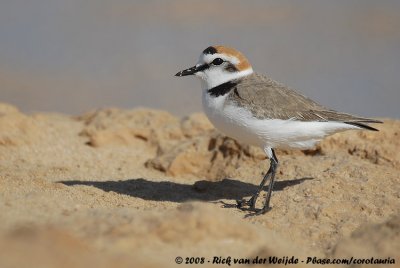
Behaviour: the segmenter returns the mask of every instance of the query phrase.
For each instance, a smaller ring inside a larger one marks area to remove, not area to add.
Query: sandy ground
[[[78,117],[55,114],[22,115],[14,106],[0,104],[0,267],[175,267],[175,257],[201,257],[206,261],[199,267],[227,267],[227,264],[212,265],[213,257],[258,258],[293,256],[301,260],[295,267],[307,267],[304,261],[309,257],[330,258],[390,258],[396,260],[395,268],[400,262],[400,121],[387,119],[378,132],[356,131],[337,134],[326,139],[313,151],[277,151],[280,165],[272,201],[273,209],[265,215],[243,218],[248,213],[235,208],[223,208],[223,203],[234,204],[236,199],[249,196],[254,192],[269,164],[260,149],[240,144],[216,132],[202,113],[179,119],[163,111],[143,109],[131,110],[107,109],[90,112]]]

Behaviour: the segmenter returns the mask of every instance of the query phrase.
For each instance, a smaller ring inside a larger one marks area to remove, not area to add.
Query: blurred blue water
[[[177,78],[173,76],[179,70],[193,65],[203,49],[211,44],[224,44],[238,48],[248,57],[256,71],[266,74],[331,108],[361,115],[400,118],[400,9],[400,1],[393,0],[375,1],[340,0],[336,1],[321,0],[231,1],[177,1],[139,1],[117,0],[113,1],[93,0],[84,1],[72,0],[19,0],[7,1],[0,1],[0,100],[14,104],[24,111],[55,111],[75,114],[99,107],[112,106],[127,108],[142,106],[163,109],[181,115],[201,110],[200,85],[196,79]]]

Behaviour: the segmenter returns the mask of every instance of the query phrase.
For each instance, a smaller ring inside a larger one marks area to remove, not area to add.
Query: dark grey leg
[[[275,159],[273,163],[271,160],[272,170],[273,170],[271,176],[268,188],[268,190],[264,205],[262,209],[253,214],[248,215],[248,216],[257,215],[263,214],[271,210],[271,207],[269,205],[272,194],[274,184],[275,180],[275,176],[278,165],[278,161],[275,155],[275,153],[273,153],[275,157],[274,157]]]
[[[255,208],[256,201],[258,197],[264,186],[270,177],[273,171],[272,168],[273,164],[272,163],[272,158],[271,160],[270,167],[268,171],[264,176],[262,181],[257,190],[255,194],[248,200],[243,199],[235,201],[237,202],[237,207],[241,208],[245,206],[249,206],[250,208],[254,210]]]
[[[269,204],[271,199],[274,182],[276,172],[278,165],[278,160],[273,149],[271,149],[272,155],[270,159],[270,167],[267,173],[263,178],[263,179],[259,187],[254,195],[248,200],[237,200],[237,208],[241,208],[245,206],[249,206],[251,210],[255,210],[255,207],[256,201],[259,195],[267,181],[270,180],[266,200],[263,208],[255,213],[250,215],[257,215],[262,214],[270,210]]]

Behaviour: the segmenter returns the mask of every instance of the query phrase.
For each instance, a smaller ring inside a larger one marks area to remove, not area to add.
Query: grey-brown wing
[[[229,99],[237,103],[238,105],[243,106],[250,110],[255,117],[260,118],[289,119],[303,121],[339,121],[349,123],[353,122],[366,123],[378,123],[381,121],[356,116],[331,110],[317,103],[303,95],[277,82],[259,74],[253,74],[238,81],[237,87],[229,94]]]

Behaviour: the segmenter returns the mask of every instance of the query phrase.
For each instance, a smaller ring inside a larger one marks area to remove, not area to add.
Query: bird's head
[[[232,80],[237,79],[250,74],[254,72],[249,62],[244,55],[235,49],[228,47],[219,45],[217,46],[211,46],[207,48],[202,52],[196,65],[192,67],[179,72],[175,75],[180,77],[190,75],[195,75],[203,80],[207,88],[211,88]]]

